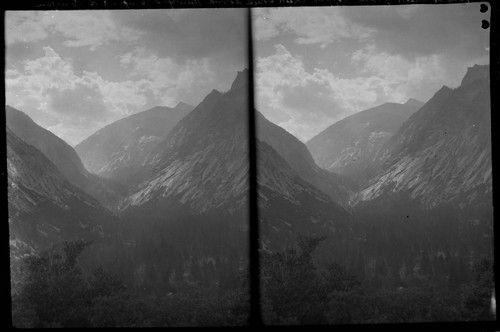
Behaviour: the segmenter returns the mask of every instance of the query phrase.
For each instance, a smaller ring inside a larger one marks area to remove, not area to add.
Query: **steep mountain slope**
[[[268,144],[285,159],[289,166],[303,179],[329,195],[332,200],[343,205],[347,205],[352,185],[351,181],[332,173],[324,170],[317,166],[305,144],[300,141],[294,136],[282,128],[267,120],[260,112],[256,112],[257,120],[257,135],[258,139]]]
[[[6,106],[6,124],[15,134],[27,143],[34,146],[38,149],[50,160],[56,165],[64,176],[72,181],[80,182],[85,175],[86,171],[84,166],[74,149],[51,132],[39,126],[28,116],[24,113],[9,106]]]
[[[311,139],[306,144],[317,164],[321,167],[335,173],[347,176],[359,182],[365,180],[374,174],[377,165],[374,164],[374,157],[383,144],[394,134],[408,117],[420,108],[424,104],[411,98],[406,104],[388,103],[357,113],[335,123]]]
[[[186,206],[190,211],[201,212],[218,207],[222,204],[228,204],[231,198],[242,199],[241,204],[245,202],[244,193],[248,186],[246,174],[241,171],[248,169],[248,161],[245,142],[246,137],[245,124],[245,113],[241,110],[244,102],[242,97],[235,95],[222,98],[223,94],[214,90],[188,115],[173,129],[166,139],[154,149],[148,162],[152,165],[154,170],[152,177],[141,184],[141,189],[128,198],[129,207],[141,205],[156,197],[161,196],[160,206],[166,201],[175,202]]]
[[[290,167],[284,158],[265,142],[258,141],[258,178],[259,212],[262,223],[261,230],[261,238],[265,247],[269,249],[281,249],[289,241],[293,241],[298,234],[319,235],[326,235],[332,238],[338,238],[345,237],[349,227],[349,213],[338,204],[332,201],[330,197],[323,192],[304,180]]]
[[[6,106],[6,124],[18,137],[28,144],[33,146],[45,155],[57,168],[66,179],[71,183],[97,199],[104,205],[110,208],[115,205],[120,198],[120,189],[115,184],[98,177],[88,172],[81,161],[74,149],[61,139],[49,131],[36,124],[31,118],[24,113],[9,106]]]
[[[492,196],[491,133],[489,81],[489,66],[476,65],[468,70],[460,86],[455,89],[443,87],[417,112],[411,116],[377,154],[376,159],[385,167],[355,199],[360,202],[385,200],[397,201],[404,198],[417,202],[427,208],[446,203],[468,207],[491,207]]]
[[[7,126],[7,161],[8,183],[8,203],[11,252],[12,257],[16,258],[28,253],[36,253],[47,248],[58,241],[83,238],[89,240],[99,239],[116,233],[117,218],[95,200],[77,187],[71,184],[53,163],[41,152],[18,137]]]
[[[135,114],[115,122],[101,129],[77,145],[75,149],[89,171],[100,176],[129,184],[133,175],[144,166],[144,162],[155,145],[167,136],[170,130],[186,115],[194,108],[186,103],[179,103],[175,108],[161,107],[156,107],[146,111]]]
[[[239,213],[243,216],[241,221],[234,220],[233,225],[244,229],[249,226],[246,219],[248,195],[247,111],[248,103],[246,77],[248,71],[239,72],[230,90],[224,94],[214,90],[189,114],[176,125],[163,142],[153,149],[148,162],[152,167],[152,176],[142,183],[137,191],[129,197],[123,207],[125,215],[153,215],[158,216],[175,211],[185,211],[192,214],[200,214],[218,210],[221,215],[235,215]],[[337,223],[345,222],[348,216],[345,210],[330,200],[328,196],[300,177],[274,149],[266,143],[258,142],[258,180],[262,207],[261,216],[266,230],[263,234],[265,238],[285,237],[292,233],[323,232],[331,233]]]

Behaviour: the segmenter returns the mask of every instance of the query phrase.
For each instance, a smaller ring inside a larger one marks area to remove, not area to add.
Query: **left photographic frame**
[[[247,325],[249,310],[248,231],[249,227],[248,128],[249,91],[247,9],[230,9],[27,11],[7,11],[5,17],[5,72],[9,237],[10,241],[12,322],[15,327],[105,327],[230,326]]]

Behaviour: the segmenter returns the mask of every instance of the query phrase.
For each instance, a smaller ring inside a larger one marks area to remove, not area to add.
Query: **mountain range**
[[[377,153],[375,159],[382,165],[382,170],[370,180],[369,184],[356,195],[355,202],[360,203],[372,201],[401,199],[406,197],[424,208],[429,208],[444,204],[452,204],[462,207],[472,207],[491,208],[492,204],[491,122],[490,111],[489,76],[489,66],[476,65],[468,69],[459,87],[453,89],[443,86],[418,112],[414,113],[384,145]]]
[[[101,129],[77,145],[75,149],[82,160],[86,169],[99,176],[122,183],[128,187],[133,179],[134,173],[142,167],[153,147],[157,145],[181,119],[194,108],[183,102],[172,108],[158,106],[143,112],[137,113],[112,123]]]
[[[266,119],[262,113],[256,111],[257,123],[257,138],[262,141],[268,144],[285,159],[286,163],[304,180],[324,192],[335,202],[345,207],[348,203],[349,197],[352,193],[353,181],[329,171],[323,169],[316,164],[307,146],[287,131]]]
[[[331,172],[346,176],[359,183],[368,179],[375,174],[378,165],[375,161],[376,154],[388,139],[393,136],[402,124],[406,120],[424,104],[414,99],[409,99],[405,104],[387,103],[349,116],[335,123],[311,139],[306,144],[316,163],[321,167]]]
[[[78,238],[91,239],[121,233],[131,256],[143,258],[133,263],[125,256],[127,275],[142,281],[147,270],[152,280],[169,280],[172,271],[179,279],[197,264],[209,271],[212,263],[216,271],[227,271],[241,265],[245,258],[248,224],[256,220],[248,220],[249,181],[248,136],[248,69],[238,73],[228,92],[212,91],[195,107],[182,103],[173,108],[158,107],[124,118],[101,129],[73,148],[53,134],[39,126],[22,112],[6,106],[9,219],[12,249],[15,255],[34,253],[60,240]],[[349,246],[354,211],[361,208],[370,210],[399,209],[412,205],[416,210],[433,208],[442,204],[451,204],[457,208],[492,209],[491,141],[488,66],[474,66],[468,70],[460,86],[455,89],[444,87],[424,104],[411,98],[406,104],[388,103],[353,115],[334,124],[305,144],[283,129],[268,120],[256,110],[257,132],[258,198],[262,246],[268,250],[281,250],[299,234],[327,235],[335,244]]]
[[[228,92],[213,90],[196,108],[182,103],[173,109],[160,107],[136,114],[106,126],[73,148],[53,134],[39,126],[23,113],[7,106],[9,205],[12,253],[17,257],[27,253],[37,253],[60,241],[81,238],[94,241],[107,236],[115,237],[104,251],[93,251],[109,258],[123,272],[122,277],[136,283],[150,278],[152,271],[162,280],[170,280],[172,272],[177,280],[190,273],[194,266],[199,266],[206,279],[213,269],[225,278],[236,278],[233,272],[247,260],[248,200],[248,70],[240,71]],[[339,197],[338,201],[347,201],[348,193],[340,178],[316,166],[304,144],[279,127],[269,122],[258,112],[258,119],[261,129],[258,144],[258,177],[261,232],[264,248],[278,251],[299,234],[331,235],[338,238],[349,226],[350,213],[332,198]]]
[[[123,214],[134,213],[135,216],[181,209],[196,213],[218,210],[225,214],[246,213],[248,198],[248,131],[247,127],[248,93],[247,77],[249,72],[245,70],[238,74],[230,90],[224,93],[214,90],[193,110],[174,127],[163,141],[154,148],[146,162],[155,171],[138,186],[138,190],[130,195],[123,206]],[[325,181],[330,181],[331,187],[335,185],[328,174],[315,166],[305,146],[292,136],[275,125],[268,124],[264,131],[264,139],[258,141],[258,162],[259,166],[258,179],[262,221],[270,232],[262,235],[282,238],[305,231],[330,232],[336,221],[346,221],[348,213],[325,193],[300,176],[307,172],[325,174]],[[268,137],[291,140],[292,144],[277,145],[278,141]],[[244,218],[243,223],[233,222],[245,228],[248,227],[248,221]],[[304,162],[300,159],[305,157],[310,159]],[[305,164],[300,174],[300,164]],[[297,210],[296,214],[289,213]],[[272,145],[280,149],[275,150]]]

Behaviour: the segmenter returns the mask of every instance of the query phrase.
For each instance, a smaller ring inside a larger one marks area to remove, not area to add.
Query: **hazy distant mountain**
[[[320,167],[335,173],[347,176],[359,182],[367,179],[377,171],[374,162],[375,155],[383,145],[399,128],[407,118],[421,107],[423,103],[414,99],[410,99],[404,104],[388,103],[354,114],[335,123],[311,139],[306,144],[315,160]]]
[[[130,185],[134,175],[143,168],[150,152],[169,132],[179,121],[194,108],[186,103],[179,103],[175,108],[164,107],[155,107],[149,110],[135,114],[115,122],[101,129],[77,145],[75,149],[88,170],[92,173]]]
[[[98,200],[105,206],[109,208],[113,208],[121,197],[120,188],[113,183],[89,173],[85,168],[75,150],[64,141],[51,132],[43,128],[37,124],[28,116],[24,113],[9,106],[6,106],[6,125],[20,138],[28,144],[34,146],[44,154],[58,169],[69,182],[81,189]]]
[[[7,127],[7,156],[9,224],[11,251],[12,257],[19,257],[28,253],[36,253],[47,248],[58,241],[83,238],[89,240],[104,237],[116,233],[117,219],[114,215],[100,205],[99,202],[69,182],[54,164],[39,150],[18,137]]]
[[[450,203],[462,206],[470,206],[491,208],[492,198],[491,131],[489,81],[489,66],[475,65],[468,70],[459,87],[454,90],[444,86],[417,112],[406,121],[394,136],[390,138],[378,153],[376,159],[384,165],[383,169],[357,197],[358,202],[376,201],[397,201],[404,198],[419,202],[425,207],[430,207],[445,203]]]
[[[143,215],[166,215],[175,211],[184,210],[194,214],[217,211],[223,214],[235,214],[243,212],[245,217],[248,198],[248,138],[247,115],[248,99],[246,79],[248,70],[238,73],[230,91],[223,93],[214,90],[191,112],[174,127],[165,139],[153,149],[147,162],[152,165],[150,177],[140,185],[140,189],[128,198],[124,207],[124,214]],[[335,227],[336,222],[345,221],[347,217],[345,210],[335,203],[324,193],[302,179],[279,153],[266,143],[258,142],[258,164],[260,196],[263,209],[261,215],[267,231],[264,236],[273,237],[278,233],[331,232]],[[293,158],[298,165],[304,156],[298,155]],[[243,223],[233,221],[243,227],[248,227],[246,216]]]

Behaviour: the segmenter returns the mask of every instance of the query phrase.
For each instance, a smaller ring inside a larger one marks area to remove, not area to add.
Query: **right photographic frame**
[[[260,299],[263,324],[270,325],[363,324],[435,322],[491,321],[496,319],[494,271],[492,156],[490,91],[490,6],[483,3],[462,4],[373,6],[252,8],[258,195],[260,230]]]

